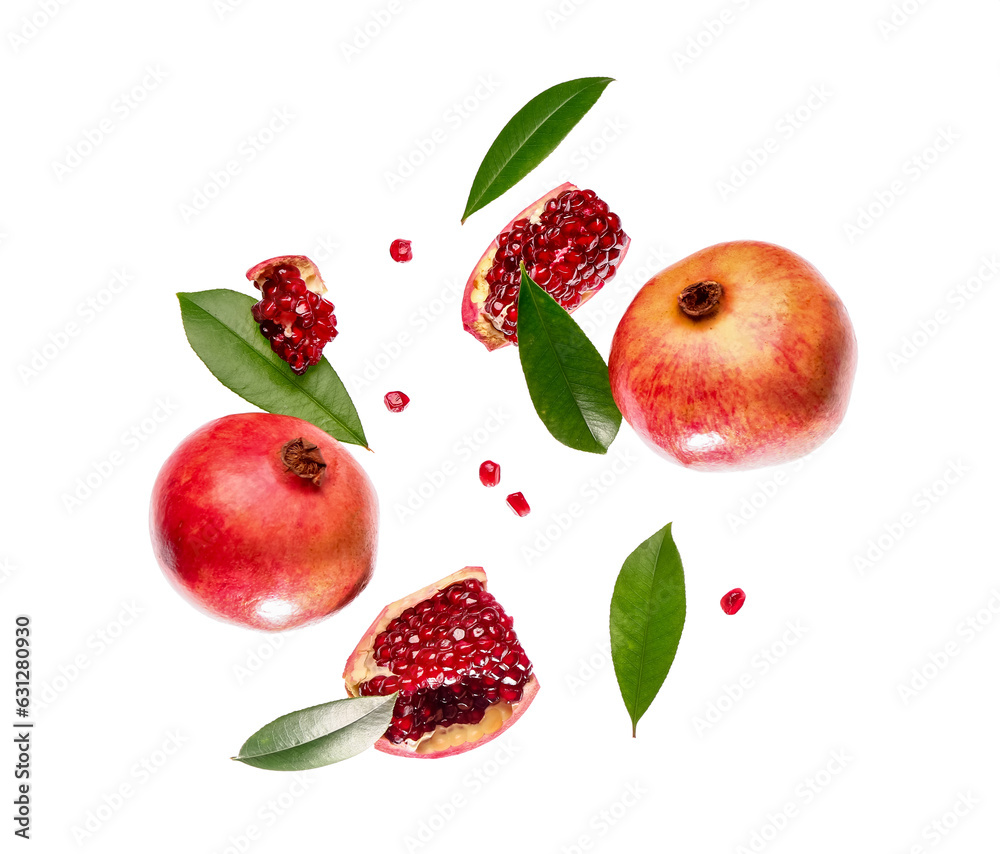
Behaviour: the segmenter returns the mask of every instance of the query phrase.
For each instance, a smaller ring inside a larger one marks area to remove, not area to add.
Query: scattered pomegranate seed
[[[518,492],[508,495],[506,501],[508,505],[518,516],[523,517],[530,513],[530,507],[522,493]]]
[[[404,393],[400,391],[391,391],[384,396],[384,402],[388,410],[395,413],[401,412],[407,407],[410,402],[410,398]]]
[[[373,646],[375,664],[390,670],[391,674],[377,675],[359,686],[361,696],[385,695],[400,691],[386,737],[393,743],[419,739],[423,734],[454,724],[475,724],[482,720],[487,708],[496,702],[519,702],[533,669],[512,627],[513,620],[477,578],[453,584],[402,612],[376,637]]]
[[[479,477],[482,484],[487,487],[495,487],[500,481],[500,466],[493,461],[487,460],[482,463],[479,470]]]
[[[744,604],[746,599],[746,593],[740,588],[734,588],[722,597],[720,604],[724,612],[728,615],[732,615],[738,612]]]
[[[390,254],[393,260],[399,263],[405,263],[412,260],[412,256],[411,241],[402,239],[398,239],[393,241],[390,247]]]

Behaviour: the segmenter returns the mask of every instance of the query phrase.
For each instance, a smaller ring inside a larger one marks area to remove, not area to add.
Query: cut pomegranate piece
[[[262,299],[252,306],[252,314],[262,333],[269,341],[273,351],[289,364],[293,372],[301,376],[309,367],[321,361],[323,347],[337,336],[335,307],[321,296],[326,293],[326,287],[314,263],[304,256],[279,256],[260,263],[249,270],[245,275],[262,293]]]
[[[734,588],[722,597],[720,604],[723,611],[728,615],[732,615],[738,612],[744,604],[746,599],[746,593],[740,588]]]
[[[482,463],[479,470],[479,477],[482,484],[487,487],[494,487],[500,483],[500,466],[495,462],[488,460]]]
[[[521,280],[520,265],[522,261],[532,279],[571,313],[588,300],[613,277],[627,251],[630,240],[622,229],[619,217],[591,190],[582,190],[566,182],[521,212],[494,240],[469,278],[463,299],[463,327],[491,350],[516,342],[517,300]]]
[[[538,691],[538,680],[512,626],[513,620],[486,589],[486,574],[481,567],[467,567],[383,609],[347,662],[344,677],[350,696],[388,695],[399,691],[390,727],[374,746],[385,753],[430,759],[461,753],[494,739],[511,726],[524,712]]]
[[[390,391],[384,397],[384,402],[386,406],[390,411],[396,413],[401,412],[410,404],[410,398],[404,393],[400,391]]]
[[[405,263],[412,260],[412,256],[411,241],[402,239],[397,239],[392,242],[390,246],[390,254],[393,260],[399,263]]]
[[[522,517],[527,516],[530,512],[530,507],[522,493],[517,492],[508,495],[506,501],[508,505],[518,516]]]

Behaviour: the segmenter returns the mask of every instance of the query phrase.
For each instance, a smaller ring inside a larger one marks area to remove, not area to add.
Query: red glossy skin
[[[613,340],[609,366],[613,395],[626,420],[649,445],[666,457],[690,468],[710,470],[749,469],[786,462],[813,451],[839,427],[847,408],[857,360],[856,339],[845,307],[818,270],[798,255],[773,244],[741,240],[708,247],[663,270],[643,286],[621,320]],[[685,287],[703,281],[716,281],[724,287],[717,312],[703,318],[690,318],[678,307],[678,296]]]
[[[154,551],[166,576],[187,600],[213,616],[251,628],[274,631],[301,626],[325,618],[355,597],[369,581],[375,565],[378,518],[377,498],[367,475],[340,443],[312,424],[289,416],[253,413],[227,416],[205,425],[183,440],[161,469],[154,487],[149,521]],[[327,465],[318,485],[289,471],[279,458],[283,444],[301,437],[319,447]]]

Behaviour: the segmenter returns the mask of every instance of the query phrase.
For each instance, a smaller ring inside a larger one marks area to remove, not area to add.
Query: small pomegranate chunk
[[[262,292],[262,297],[250,310],[261,332],[269,341],[273,351],[288,364],[296,375],[303,375],[309,367],[321,361],[323,348],[338,334],[333,304],[323,298],[326,288],[314,264],[304,256],[280,256],[258,264],[246,273],[247,277]]]
[[[740,588],[734,588],[722,597],[720,604],[723,611],[728,615],[732,615],[738,612],[744,605],[746,598],[745,592]]]
[[[530,507],[522,493],[518,492],[508,495],[506,501],[509,507],[520,517],[527,516],[530,512]]]
[[[406,394],[400,391],[390,391],[384,397],[384,402],[388,410],[395,413],[401,412],[409,405],[410,399]]]
[[[495,462],[488,460],[482,463],[479,470],[479,477],[482,484],[487,487],[494,487],[500,483],[500,466]]]
[[[480,309],[483,318],[490,323],[505,343],[517,343],[517,302],[521,279],[520,265],[523,261],[530,278],[571,313],[613,277],[627,249],[629,240],[622,228],[620,219],[594,191],[569,186],[546,200],[534,211],[525,212],[496,237],[494,255],[489,259],[489,251],[470,281],[471,286],[479,275],[488,290]],[[490,349],[502,344],[489,340]]]
[[[397,239],[392,242],[390,246],[390,254],[393,260],[399,263],[405,263],[412,260],[412,256],[411,241],[402,239]]]
[[[399,691],[390,726],[375,746],[383,752],[428,758],[463,752],[498,736],[521,715],[539,689],[531,662],[518,639],[511,617],[486,589],[486,575],[480,567],[468,567],[384,609],[349,660],[345,672],[348,691],[353,696],[388,695]]]

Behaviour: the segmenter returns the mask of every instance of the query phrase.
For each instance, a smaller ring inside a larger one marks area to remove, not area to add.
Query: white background
[[[995,552],[998,105],[997,2],[714,0],[655,6],[639,2],[370,3],[181,0],[171,4],[9,0],[0,15],[3,135],[0,254],[5,283],[3,533],[0,550],[0,648],[8,648],[2,717],[13,719],[13,618],[23,612],[34,619],[33,845],[40,851],[279,852],[371,844],[379,851],[623,851],[647,846],[692,852],[987,852],[995,849],[1000,577]],[[649,453],[626,425],[605,459],[572,452],[551,440],[533,413],[513,350],[489,354],[461,330],[456,293],[496,231],[525,204],[566,178],[595,189],[620,213],[633,245],[618,278],[576,316],[605,355],[625,304],[651,273],[710,243],[748,237],[784,244],[816,264],[843,298],[855,323],[861,358],[851,406],[840,432],[809,459],[783,468],[726,475],[687,472]],[[185,342],[174,292],[227,287],[250,293],[244,270],[283,252],[313,256],[330,286],[342,333],[326,352],[352,392],[375,454],[357,453],[381,495],[379,568],[368,590],[325,624],[276,637],[207,620],[170,590],[151,556],[145,516],[156,470],[183,436],[214,417],[251,408],[215,381]],[[467,564],[482,564],[516,624],[543,686],[535,705],[503,739],[452,760],[411,762],[375,752],[294,779],[228,761],[249,733],[284,712],[341,697],[343,660],[383,604]],[[673,670],[633,740],[607,652],[607,614],[614,578],[629,551],[671,520],[688,575],[688,620]],[[458,225],[472,176],[495,134],[524,102],[552,83],[596,74],[617,80],[553,156],[512,192]],[[717,600],[737,584],[749,593],[740,615],[725,617]],[[482,489],[475,472],[486,457],[502,464],[501,487]],[[394,265],[387,247],[396,236],[413,239],[414,261]],[[387,413],[381,395],[400,388],[414,401],[403,415]],[[517,519],[502,500],[517,489],[532,503],[532,515]],[[14,785],[10,744],[0,774],[6,816]],[[431,496],[411,513],[411,490]]]

